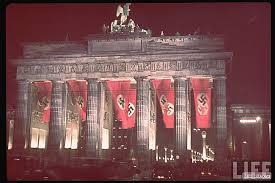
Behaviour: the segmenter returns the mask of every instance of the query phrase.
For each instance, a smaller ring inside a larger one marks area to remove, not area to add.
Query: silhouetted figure
[[[199,27],[195,30],[194,35],[197,35],[201,33],[200,28],[201,27]]]
[[[136,181],[141,180],[142,180],[141,174],[141,170],[138,169],[137,168],[133,177],[133,180],[138,180]]]

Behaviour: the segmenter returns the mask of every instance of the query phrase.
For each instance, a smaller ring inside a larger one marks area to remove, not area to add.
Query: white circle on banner
[[[197,99],[197,111],[198,111],[200,115],[207,115],[208,109],[209,109],[207,101],[208,101],[206,94],[203,92],[202,92],[198,94]]]
[[[174,112],[174,105],[173,104],[168,102],[167,105],[167,115],[169,116],[173,114]]]
[[[119,94],[117,97],[117,103],[119,107],[121,110],[125,110],[125,99],[123,95]]]

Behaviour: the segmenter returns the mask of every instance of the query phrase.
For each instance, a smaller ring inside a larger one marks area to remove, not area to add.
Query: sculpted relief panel
[[[113,62],[101,63],[82,63],[78,64],[74,63],[66,64],[52,64],[30,65],[18,65],[17,70],[17,79],[32,79],[42,75],[46,78],[43,79],[56,79],[64,76],[64,73],[66,78],[73,74],[77,74],[77,77],[81,78],[82,75],[89,76],[91,73],[91,76],[102,77],[102,78],[107,77],[106,73],[111,74],[119,74],[121,73],[130,77],[132,76],[136,76],[141,73],[147,71],[151,72],[153,76],[155,72],[168,71],[173,71],[175,72],[166,72],[167,75],[171,75],[173,73],[173,75],[179,71],[181,73],[185,71],[188,73],[199,74],[210,74],[215,75],[224,74],[225,68],[225,60],[195,60],[193,61],[166,61],[126,62],[121,62],[117,63]]]

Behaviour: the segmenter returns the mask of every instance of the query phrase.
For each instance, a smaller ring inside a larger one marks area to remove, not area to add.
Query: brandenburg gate
[[[50,106],[50,120],[48,124],[44,150],[50,154],[54,154],[53,159],[61,157],[66,144],[65,139],[66,124],[69,118],[66,114],[68,100],[67,95],[68,91],[67,80],[86,81],[87,85],[86,117],[85,146],[86,152],[84,156],[96,158],[100,158],[102,151],[104,113],[106,93],[106,81],[121,80],[130,80],[136,90],[136,123],[135,130],[136,136],[135,153],[138,161],[147,161],[149,154],[149,123],[151,119],[151,111],[156,109],[151,104],[151,92],[153,92],[151,84],[152,79],[160,79],[164,78],[173,80],[174,86],[174,112],[175,152],[182,158],[187,158],[188,153],[191,149],[191,118],[196,117],[191,115],[191,92],[192,88],[190,80],[195,77],[210,78],[212,90],[212,106],[211,110],[213,124],[211,128],[215,128],[216,132],[215,153],[215,161],[223,162],[227,145],[227,128],[226,69],[232,58],[232,53],[224,50],[224,38],[219,35],[211,35],[165,36],[153,37],[150,32],[142,29],[133,28],[133,23],[124,26],[123,22],[119,25],[112,22],[111,32],[106,29],[103,34],[89,35],[84,42],[67,41],[55,42],[23,43],[23,57],[14,60],[17,66],[17,82],[18,86],[17,95],[17,110],[13,148],[17,152],[27,153],[31,146],[32,133],[30,129],[33,122],[32,97],[32,85],[36,82],[50,82],[52,86]]]

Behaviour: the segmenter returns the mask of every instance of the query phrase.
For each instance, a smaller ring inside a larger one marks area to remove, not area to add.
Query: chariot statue
[[[122,25],[126,22],[127,18],[129,15],[130,10],[129,7],[131,4],[132,3],[126,3],[123,7],[123,9],[121,5],[120,4],[117,8],[116,15],[118,18],[120,15],[120,25]]]
[[[112,33],[126,33],[124,32],[131,33],[139,33],[151,34],[151,32],[149,32],[146,30],[142,29],[137,25],[135,25],[135,23],[133,19],[129,19],[127,22],[127,19],[129,15],[130,10],[129,5],[130,7],[131,3],[126,3],[124,6],[118,5],[116,13],[116,17],[120,18],[111,22],[110,31]],[[105,30],[107,29],[103,29]],[[106,31],[102,31],[104,32]]]

